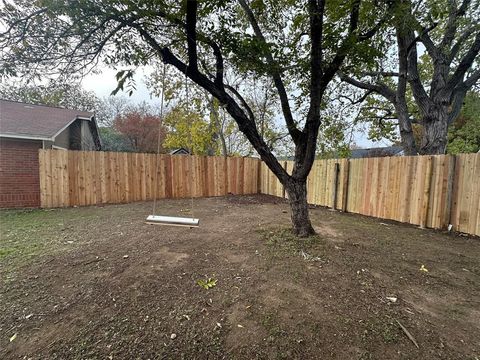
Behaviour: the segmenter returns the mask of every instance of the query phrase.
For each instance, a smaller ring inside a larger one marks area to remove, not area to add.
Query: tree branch
[[[464,82],[464,86],[468,89],[469,89],[472,87],[479,81],[480,77],[480,69],[478,69],[472,73]]]
[[[266,50],[266,56],[267,62],[270,67],[270,71],[279,96],[283,114],[290,135],[295,144],[299,143],[302,136],[295,123],[284,84],[280,73],[278,65],[274,59],[270,50]],[[238,0],[246,14],[250,24],[254,31],[256,38],[266,45],[268,44],[251,9],[245,0]]]
[[[418,69],[418,57],[416,45],[413,32],[408,31],[407,35],[400,35],[404,37],[403,46],[406,46],[406,44],[413,44],[413,46],[406,52],[408,57],[407,66],[408,81],[412,89],[413,94],[419,106],[423,113],[427,113],[430,106],[431,102],[425,90],[421,81]]]
[[[476,28],[472,26],[461,34],[456,42],[452,47],[448,57],[448,63],[450,63],[454,60],[461,48],[461,47],[470,36],[475,33],[476,29]]]
[[[341,80],[350,84],[356,87],[376,93],[384,97],[388,100],[394,104],[396,101],[396,97],[395,92],[386,85],[382,83],[378,84],[372,84],[363,82],[355,79],[344,74],[343,72],[339,71],[338,74]]]
[[[170,49],[163,47],[141,26],[131,21],[129,25],[137,30],[140,34],[151,47],[160,54],[164,62],[173,66],[178,70],[219,100],[221,104],[225,105],[226,109],[236,122],[241,132],[247,137],[262,159],[282,183],[286,183],[290,177],[280,164],[256,129],[255,123],[251,122],[249,118],[235,100],[221,88],[217,87],[215,83],[210,80],[197,69],[191,68],[172,53]]]
[[[186,0],[186,23],[185,27],[187,39],[188,66],[193,71],[198,70],[197,41],[196,23],[197,21],[197,10],[198,4],[196,0]]]
[[[472,65],[480,51],[480,32],[478,32],[475,38],[475,40],[472,44],[470,48],[460,62],[456,70],[452,75],[448,81],[446,87],[452,88],[458,85],[462,80],[465,74],[469,69]]]

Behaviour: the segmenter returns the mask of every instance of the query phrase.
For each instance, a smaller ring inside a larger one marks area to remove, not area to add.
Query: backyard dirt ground
[[[288,205],[279,199],[261,195],[208,198],[195,201],[195,215],[201,219],[201,226],[195,229],[147,225],[143,221],[151,211],[151,203],[142,203],[66,209],[0,212],[0,359],[391,359],[480,359],[480,239],[452,234],[319,208],[312,208],[311,217],[319,235],[299,242],[289,231]],[[189,214],[189,200],[164,200],[157,205],[163,215]],[[212,287],[204,290],[197,281],[210,279]],[[418,344],[409,339],[399,322]]]

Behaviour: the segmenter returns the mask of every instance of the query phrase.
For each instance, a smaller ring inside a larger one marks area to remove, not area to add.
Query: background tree
[[[128,97],[117,95],[110,95],[100,99],[97,105],[95,113],[98,124],[103,127],[113,127],[113,123],[116,118],[122,114],[132,111],[136,111],[136,106]]]
[[[173,147],[196,148],[195,154],[233,156],[231,155],[250,156],[256,151],[239,129],[234,119],[220,105],[218,100],[196,84],[189,82],[187,100],[185,78],[176,76],[173,69],[167,69],[164,83],[163,78],[163,65],[157,65],[155,70],[147,79],[147,83],[153,95],[161,98],[163,89],[167,111],[173,111],[165,120],[170,132],[167,138],[167,147]],[[278,154],[284,154],[289,149],[285,139],[288,135],[287,129],[276,123],[276,116],[281,110],[274,91],[272,81],[268,79],[245,79],[241,77],[234,78],[230,73],[230,86],[246,94],[245,101],[251,109],[258,123],[259,132],[271,150]],[[194,118],[195,134],[187,129],[192,119],[180,118],[187,115]]]
[[[157,152],[158,143],[160,143],[160,152],[163,152],[164,150],[162,145],[164,141],[166,133],[165,129],[162,124],[162,120],[159,116],[139,110],[134,111],[119,115],[114,121],[113,128],[125,137],[129,143],[132,150],[136,152]]]
[[[381,4],[371,0],[356,0],[347,2],[320,0],[293,1],[285,0],[268,2],[239,0],[235,2],[216,1],[202,2],[191,0],[181,1],[101,1],[87,0],[79,1],[51,0],[34,2],[19,0],[14,4],[6,5],[1,14],[2,26],[6,29],[0,40],[1,70],[3,75],[19,75],[84,73],[100,61],[115,67],[124,67],[117,75],[119,89],[128,86],[136,66],[150,63],[154,57],[175,68],[219,101],[263,160],[285,187],[289,197],[294,232],[302,237],[314,233],[309,217],[306,196],[306,180],[315,158],[319,130],[321,123],[320,111],[324,94],[339,68],[349,57],[362,62],[366,46],[386,19]],[[272,79],[287,130],[295,147],[293,172],[289,175],[278,161],[259,131],[258,120],[240,92],[225,80],[225,67],[246,77],[254,75]],[[299,88],[307,95],[298,99],[298,112],[294,107],[288,94]]]
[[[479,152],[480,150],[480,94],[477,92],[469,92],[465,98],[464,105],[460,114],[449,130],[448,139],[447,152],[451,154]]]
[[[51,81],[46,85],[31,84],[23,82],[9,83],[4,83],[0,84],[0,97],[7,100],[18,101],[32,104],[36,104],[52,106],[84,111],[94,112],[98,106],[100,101],[98,97],[93,92],[84,90],[79,83],[60,83]]]
[[[197,155],[213,155],[210,150],[217,144],[212,144],[212,131],[214,131],[210,125],[209,122],[204,119],[196,112],[188,111],[181,107],[175,107],[166,114],[164,124],[168,130],[167,134],[164,141],[164,147],[168,149],[183,148],[187,149],[191,153]]]
[[[378,61],[353,71],[357,78],[344,74],[340,74],[343,80],[370,93],[375,93],[385,98],[393,105],[394,111],[391,115],[395,116],[398,120],[402,144],[407,154],[442,154],[446,149],[448,128],[457,117],[461,109],[466,92],[476,84],[480,77],[480,69],[478,65],[478,57],[480,45],[479,1],[465,0],[460,3],[454,0],[428,2],[404,0],[395,0],[390,3],[392,14],[392,24],[395,31],[396,60],[393,68],[389,68],[383,56],[376,57]],[[420,144],[416,144],[412,127],[413,122],[422,126],[422,139]],[[409,109],[407,94],[407,84],[409,85],[415,109]],[[384,37],[379,47],[385,53],[389,53],[389,43]],[[423,45],[426,53],[418,52],[419,42]],[[422,73],[422,68],[431,68],[431,71]],[[414,119],[411,115],[416,112],[419,116]],[[350,71],[355,68],[344,67]]]

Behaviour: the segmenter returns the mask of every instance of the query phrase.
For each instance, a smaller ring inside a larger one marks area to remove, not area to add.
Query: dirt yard
[[[195,200],[195,215],[201,219],[201,227],[194,229],[146,225],[143,221],[151,211],[151,203],[41,211],[0,211],[1,240],[0,245],[0,359],[384,359],[480,359],[480,239],[466,237],[317,208],[310,211],[319,236],[300,242],[289,233],[288,205],[273,197],[261,196],[230,197]],[[171,215],[188,213],[189,200],[160,201],[161,213]],[[196,282],[209,279],[213,287],[205,289]],[[408,337],[398,322],[411,334],[418,347]]]

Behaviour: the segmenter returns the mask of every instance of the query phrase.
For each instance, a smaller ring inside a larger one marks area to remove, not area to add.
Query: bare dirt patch
[[[313,223],[320,235],[304,241],[290,235],[288,205],[282,200],[267,196],[229,196],[195,200],[195,215],[201,219],[201,227],[194,229],[145,225],[144,218],[152,211],[149,203],[43,211],[4,211],[0,213],[0,276],[0,358],[5,359],[149,359],[255,359],[480,359],[480,239],[461,236],[316,208],[311,210]],[[166,215],[183,214],[189,207],[189,200],[165,200],[157,206]],[[401,322],[420,344],[418,350],[399,327],[397,321]],[[207,290],[197,285],[198,280],[217,279],[217,285]],[[428,272],[419,270],[423,264]],[[386,297],[396,297],[395,303]]]

